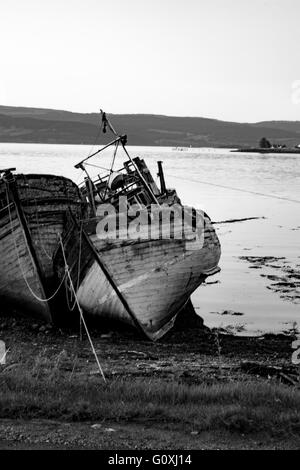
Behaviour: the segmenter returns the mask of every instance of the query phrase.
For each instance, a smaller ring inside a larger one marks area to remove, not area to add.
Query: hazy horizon
[[[300,66],[298,45],[300,41],[299,21],[300,3],[296,0],[189,0],[183,2],[168,0],[135,0],[107,2],[103,0],[87,0],[83,3],[78,0],[9,0],[2,5],[0,23],[1,54],[0,105],[45,108],[87,113],[96,112],[101,108],[112,114],[154,114],[170,116],[201,117],[243,123],[248,123],[272,120],[300,120]]]

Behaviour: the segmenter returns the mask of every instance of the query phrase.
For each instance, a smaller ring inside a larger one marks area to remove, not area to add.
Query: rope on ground
[[[229,186],[213,183],[205,181],[190,179],[171,174],[167,174],[172,177],[190,182],[191,182],[213,186],[232,190],[260,196],[277,199],[284,200],[290,202],[296,203],[300,203],[300,200],[291,199],[283,196],[274,195],[248,190],[243,189]]]
[[[77,274],[77,282],[76,291],[78,291],[80,279],[81,264],[82,246],[82,237],[83,227],[83,223],[81,220],[80,230],[79,249],[78,269]],[[82,342],[82,319],[80,314],[79,331],[80,335],[80,339]],[[76,298],[75,299],[76,301]]]
[[[65,254],[64,246],[62,240],[61,236],[59,236],[62,253],[65,265],[65,271],[69,279],[70,285],[72,289],[80,315],[82,323],[84,327],[89,341],[91,346],[92,351],[96,360],[97,365],[104,381],[106,384],[106,379],[102,368],[99,361],[97,354],[86,324],[81,307],[79,303],[77,295],[74,286],[70,273]]]
[[[66,273],[65,274],[61,282],[58,287],[55,291],[50,297],[46,298],[42,298],[35,293],[32,289],[27,280],[26,275],[23,269],[16,241],[14,233],[14,230],[12,218],[10,207],[8,207],[9,216],[12,236],[15,250],[19,265],[22,276],[25,283],[29,291],[33,297],[37,300],[41,302],[48,302],[54,298],[58,293],[64,281],[65,281]],[[7,188],[6,189],[6,196],[8,204],[8,206],[10,206],[9,202],[9,198]],[[26,246],[27,246],[27,242],[24,235],[23,230],[22,232]]]

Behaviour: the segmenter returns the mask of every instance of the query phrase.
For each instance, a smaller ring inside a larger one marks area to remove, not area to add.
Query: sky
[[[200,116],[240,122],[252,122],[264,120],[300,120],[300,0],[0,0],[0,104],[7,105],[61,109],[82,112],[97,112],[101,108],[110,113],[145,113],[184,116]]]

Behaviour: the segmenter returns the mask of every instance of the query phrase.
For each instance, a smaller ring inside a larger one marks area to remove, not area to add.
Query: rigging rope
[[[83,324],[89,341],[98,366],[100,372],[105,383],[106,383],[106,379],[91,338],[84,318],[82,310],[79,304],[72,280],[69,270],[65,255],[64,248],[60,233],[59,236],[65,267],[65,272],[63,277],[58,288],[52,296],[47,299],[40,298],[32,289],[27,280],[22,265],[14,233],[14,229],[13,224],[10,208],[11,203],[9,201],[9,197],[7,188],[5,185],[7,203],[8,207],[9,217],[12,235],[13,240],[16,253],[21,273],[26,284],[30,292],[38,301],[43,302],[47,302],[55,297],[62,285],[66,278],[68,277],[77,305],[79,311],[82,324]],[[23,236],[24,237],[24,234],[22,230]],[[27,240],[24,238],[25,242]]]
[[[11,206],[14,204],[10,203],[11,204],[7,205],[4,207],[0,209],[0,212],[6,210]]]
[[[37,295],[32,289],[27,280],[26,275],[23,270],[22,264],[19,253],[14,233],[14,229],[13,224],[10,208],[8,191],[6,186],[6,196],[8,204],[9,219],[10,221],[11,231],[15,250],[19,265],[22,276],[25,283],[32,296],[37,300],[41,302],[48,302],[54,298],[57,294],[66,278],[66,272],[56,291],[49,297],[47,298],[42,298]],[[23,230],[22,231],[23,237],[26,245],[27,247],[27,243]]]
[[[261,196],[266,197],[282,200],[288,201],[289,202],[300,203],[300,200],[297,200],[289,198],[282,196],[280,196],[269,194],[238,188],[209,182],[205,181],[199,180],[190,179],[171,174],[169,172],[168,176],[190,182],[192,182],[209,185],[237,191]]]
[[[65,272],[66,272],[69,279],[70,285],[72,289],[80,315],[82,323],[84,327],[93,352],[95,358],[100,372],[105,383],[106,383],[106,379],[103,370],[101,366],[94,346],[87,327],[83,314],[82,310],[77,297],[72,279],[70,273],[65,254],[64,246],[62,240],[61,236],[59,234],[60,243],[62,251],[62,253],[65,265]]]
[[[82,240],[83,224],[83,220],[81,220],[79,239],[79,252],[78,265],[77,276],[76,291],[78,291],[80,279],[81,264],[82,246]],[[73,311],[76,305],[76,298],[72,306],[70,304],[70,300],[71,302],[73,298],[73,294],[69,300],[69,298],[67,290],[71,291],[69,290],[71,289],[67,286],[67,282],[66,285],[66,296],[68,307],[70,311]]]
[[[94,167],[100,169],[104,170],[109,172],[110,170],[107,168],[103,167],[99,165],[89,163],[85,162],[85,165]]]
[[[103,199],[105,200],[106,195],[108,190],[108,188],[110,181],[110,176],[111,176],[113,172],[113,168],[117,152],[117,151],[119,147],[119,142],[118,140],[115,144],[115,148],[114,151],[110,168],[109,173],[109,177],[108,177],[104,193]]]
[[[89,156],[91,155],[96,143],[96,142],[98,139],[100,135],[101,130],[101,126],[99,126],[98,131],[93,144],[91,148],[90,149],[88,157]]]

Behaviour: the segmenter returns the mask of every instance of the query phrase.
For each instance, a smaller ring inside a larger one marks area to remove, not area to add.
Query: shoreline
[[[182,448],[186,449],[279,448],[299,448],[300,439],[296,429],[300,429],[300,368],[292,364],[292,343],[297,336],[283,334],[260,337],[238,337],[205,328],[175,329],[159,342],[152,343],[143,339],[134,331],[89,330],[107,381],[105,386],[100,375],[87,339],[80,340],[78,330],[58,329],[26,318],[2,316],[0,318],[0,337],[6,344],[8,351],[6,365],[0,366],[0,449],[29,448],[153,449]],[[282,432],[276,432],[274,409],[280,404],[282,416],[288,417],[281,424]],[[290,435],[290,402],[293,407],[295,429]],[[202,422],[202,412],[207,418]]]

